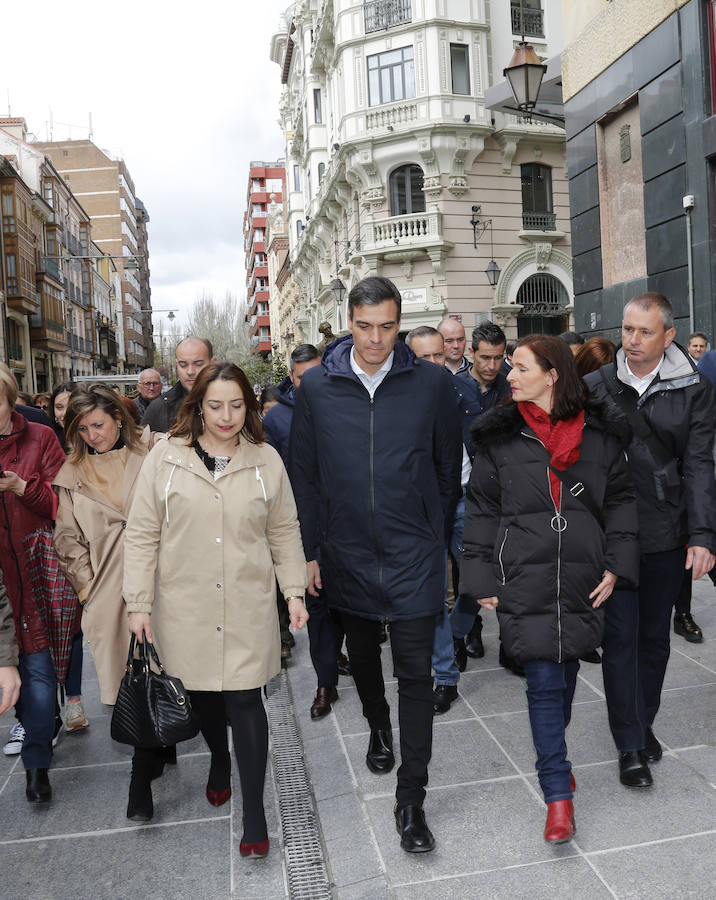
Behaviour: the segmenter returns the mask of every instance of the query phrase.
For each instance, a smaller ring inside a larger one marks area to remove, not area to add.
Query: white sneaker
[[[19,721],[11,728],[8,742],[4,745],[3,750],[4,755],[11,756],[20,754],[26,735],[25,729]]]
[[[89,727],[89,721],[84,712],[81,700],[74,702],[68,702],[66,707],[65,722],[65,729],[67,733],[72,733]]]

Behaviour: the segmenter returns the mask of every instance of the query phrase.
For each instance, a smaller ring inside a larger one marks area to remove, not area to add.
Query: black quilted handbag
[[[132,635],[125,674],[121,682],[111,721],[111,737],[118,742],[147,748],[172,745],[196,736],[199,730],[199,719],[192,709],[189,696],[180,679],[166,674],[153,645],[147,641],[138,642],[140,658],[135,658],[136,637]],[[150,655],[159,670],[155,673],[150,666]]]

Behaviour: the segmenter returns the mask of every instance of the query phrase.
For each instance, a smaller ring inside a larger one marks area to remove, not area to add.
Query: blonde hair
[[[14,408],[17,401],[19,386],[15,377],[9,368],[5,363],[0,363],[0,389],[5,395],[11,408]]]
[[[64,429],[66,443],[70,450],[69,461],[75,464],[82,461],[87,453],[88,446],[79,432],[80,420],[86,415],[98,409],[115,419],[120,425],[125,446],[131,451],[137,451],[140,446],[141,429],[136,425],[121,398],[111,389],[99,384],[93,384],[86,387],[77,387],[71,393],[66,411]]]

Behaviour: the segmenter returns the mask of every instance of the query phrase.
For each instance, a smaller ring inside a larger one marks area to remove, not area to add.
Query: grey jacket
[[[18,662],[18,652],[11,606],[4,583],[0,568],[0,667],[17,666]]]

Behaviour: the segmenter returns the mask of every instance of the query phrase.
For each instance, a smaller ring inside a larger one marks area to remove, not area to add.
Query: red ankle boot
[[[556,843],[570,842],[575,833],[574,810],[572,800],[559,800],[548,803],[547,817],[544,832],[544,837],[547,842]]]

